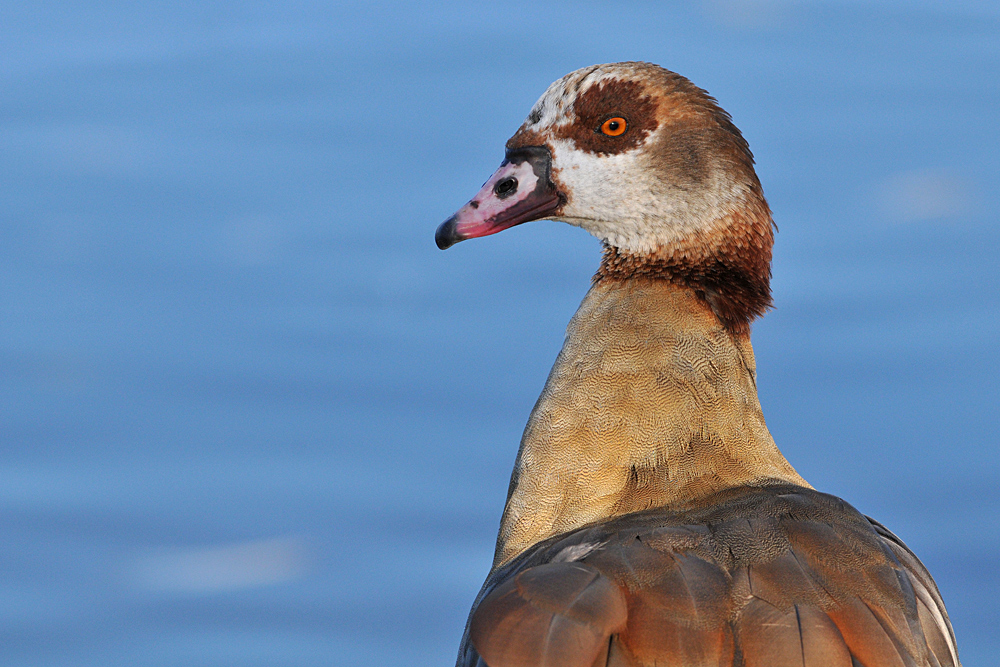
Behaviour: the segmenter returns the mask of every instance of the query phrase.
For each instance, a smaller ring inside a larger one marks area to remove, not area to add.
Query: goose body
[[[813,490],[783,457],[767,430],[758,399],[749,323],[770,305],[771,218],[745,140],[712,98],[679,75],[647,63],[620,63],[581,69],[552,84],[507,145],[507,159],[474,199],[438,229],[439,247],[544,217],[582,226],[605,242],[604,257],[591,288],[569,326],[565,343],[525,429],[500,527],[493,566],[470,614],[457,661],[460,667],[568,666],[775,667],[959,667],[954,635],[943,602],[928,571],[897,537],[838,498]]]

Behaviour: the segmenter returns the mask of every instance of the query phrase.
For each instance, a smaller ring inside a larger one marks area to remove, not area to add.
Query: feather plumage
[[[957,666],[947,615],[927,571],[895,537],[838,498],[801,487],[778,485],[732,489],[703,499],[684,511],[653,510],[630,514],[545,541],[495,572],[470,618],[464,665],[476,665],[481,654],[489,667],[532,665],[654,665],[776,667],[931,667]],[[551,562],[576,545],[585,545],[577,562]]]

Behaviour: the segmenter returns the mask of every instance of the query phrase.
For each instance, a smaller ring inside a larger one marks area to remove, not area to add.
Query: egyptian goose
[[[470,614],[457,665],[543,666],[959,667],[955,638],[941,597],[929,573],[899,538],[840,499],[814,490],[786,461],[767,430],[758,399],[749,324],[768,308],[773,223],[744,137],[712,97],[681,76],[648,63],[617,63],[580,69],[551,84],[506,146],[506,159],[477,195],[436,231],[439,248],[543,217],[578,225],[604,241],[604,255],[590,290],[569,325],[565,342],[524,431],[501,522],[493,566]]]

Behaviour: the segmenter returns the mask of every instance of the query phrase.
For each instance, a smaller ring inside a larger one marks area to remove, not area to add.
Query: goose
[[[590,289],[568,326],[565,341],[524,430],[503,511],[492,568],[469,614],[457,666],[886,667],[960,667],[955,637],[939,590],[925,567],[898,537],[839,498],[812,489],[782,455],[767,429],[757,394],[750,324],[769,308],[773,223],[746,140],[714,98],[682,76],[650,63],[627,62],[592,66],[572,72],[550,86],[506,145],[506,159],[474,198],[435,231],[440,249],[533,220],[550,219],[581,227],[603,241],[603,255]]]

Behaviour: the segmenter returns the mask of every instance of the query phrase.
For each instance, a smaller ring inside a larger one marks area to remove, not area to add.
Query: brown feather
[[[916,664],[913,657],[902,652],[894,639],[881,624],[868,606],[859,599],[841,601],[839,605],[830,611],[829,615],[843,636],[851,653],[861,664],[882,667],[911,667]]]
[[[469,637],[477,651],[491,667],[522,665],[590,667],[601,655],[606,656],[611,633],[623,629],[626,613],[625,598],[616,585],[594,568],[578,563],[550,563],[523,570],[500,586],[483,600],[470,622]]]
[[[698,238],[694,243],[684,244],[679,243],[656,254],[632,254],[606,244],[601,264],[593,279],[595,284],[605,281],[623,281],[638,278],[661,280],[691,289],[696,296],[707,304],[723,326],[735,335],[749,335],[751,322],[765,313],[772,305],[770,285],[770,265],[773,241],[771,213],[761,194],[743,210],[730,214],[726,229],[712,238]]]
[[[734,643],[726,621],[731,614],[727,575],[718,566],[693,554],[652,548],[637,538],[617,540],[585,560],[614,578],[626,589],[629,610],[628,627],[618,636],[622,646],[642,664],[720,665],[731,662]]]
[[[793,605],[789,608],[781,609],[763,600],[753,599],[741,612],[737,625],[745,667],[851,667],[851,657],[842,636],[828,616],[813,605]]]
[[[485,585],[481,600],[473,609],[460,665],[476,665],[481,657],[489,667],[516,665],[612,665],[635,667],[658,665],[773,667],[921,667],[958,666],[949,645],[950,625],[922,580],[930,580],[917,560],[895,556],[902,543],[887,541],[870,521],[840,499],[802,487],[777,485],[728,489],[676,510],[662,508],[626,515],[546,540],[495,571]]]

